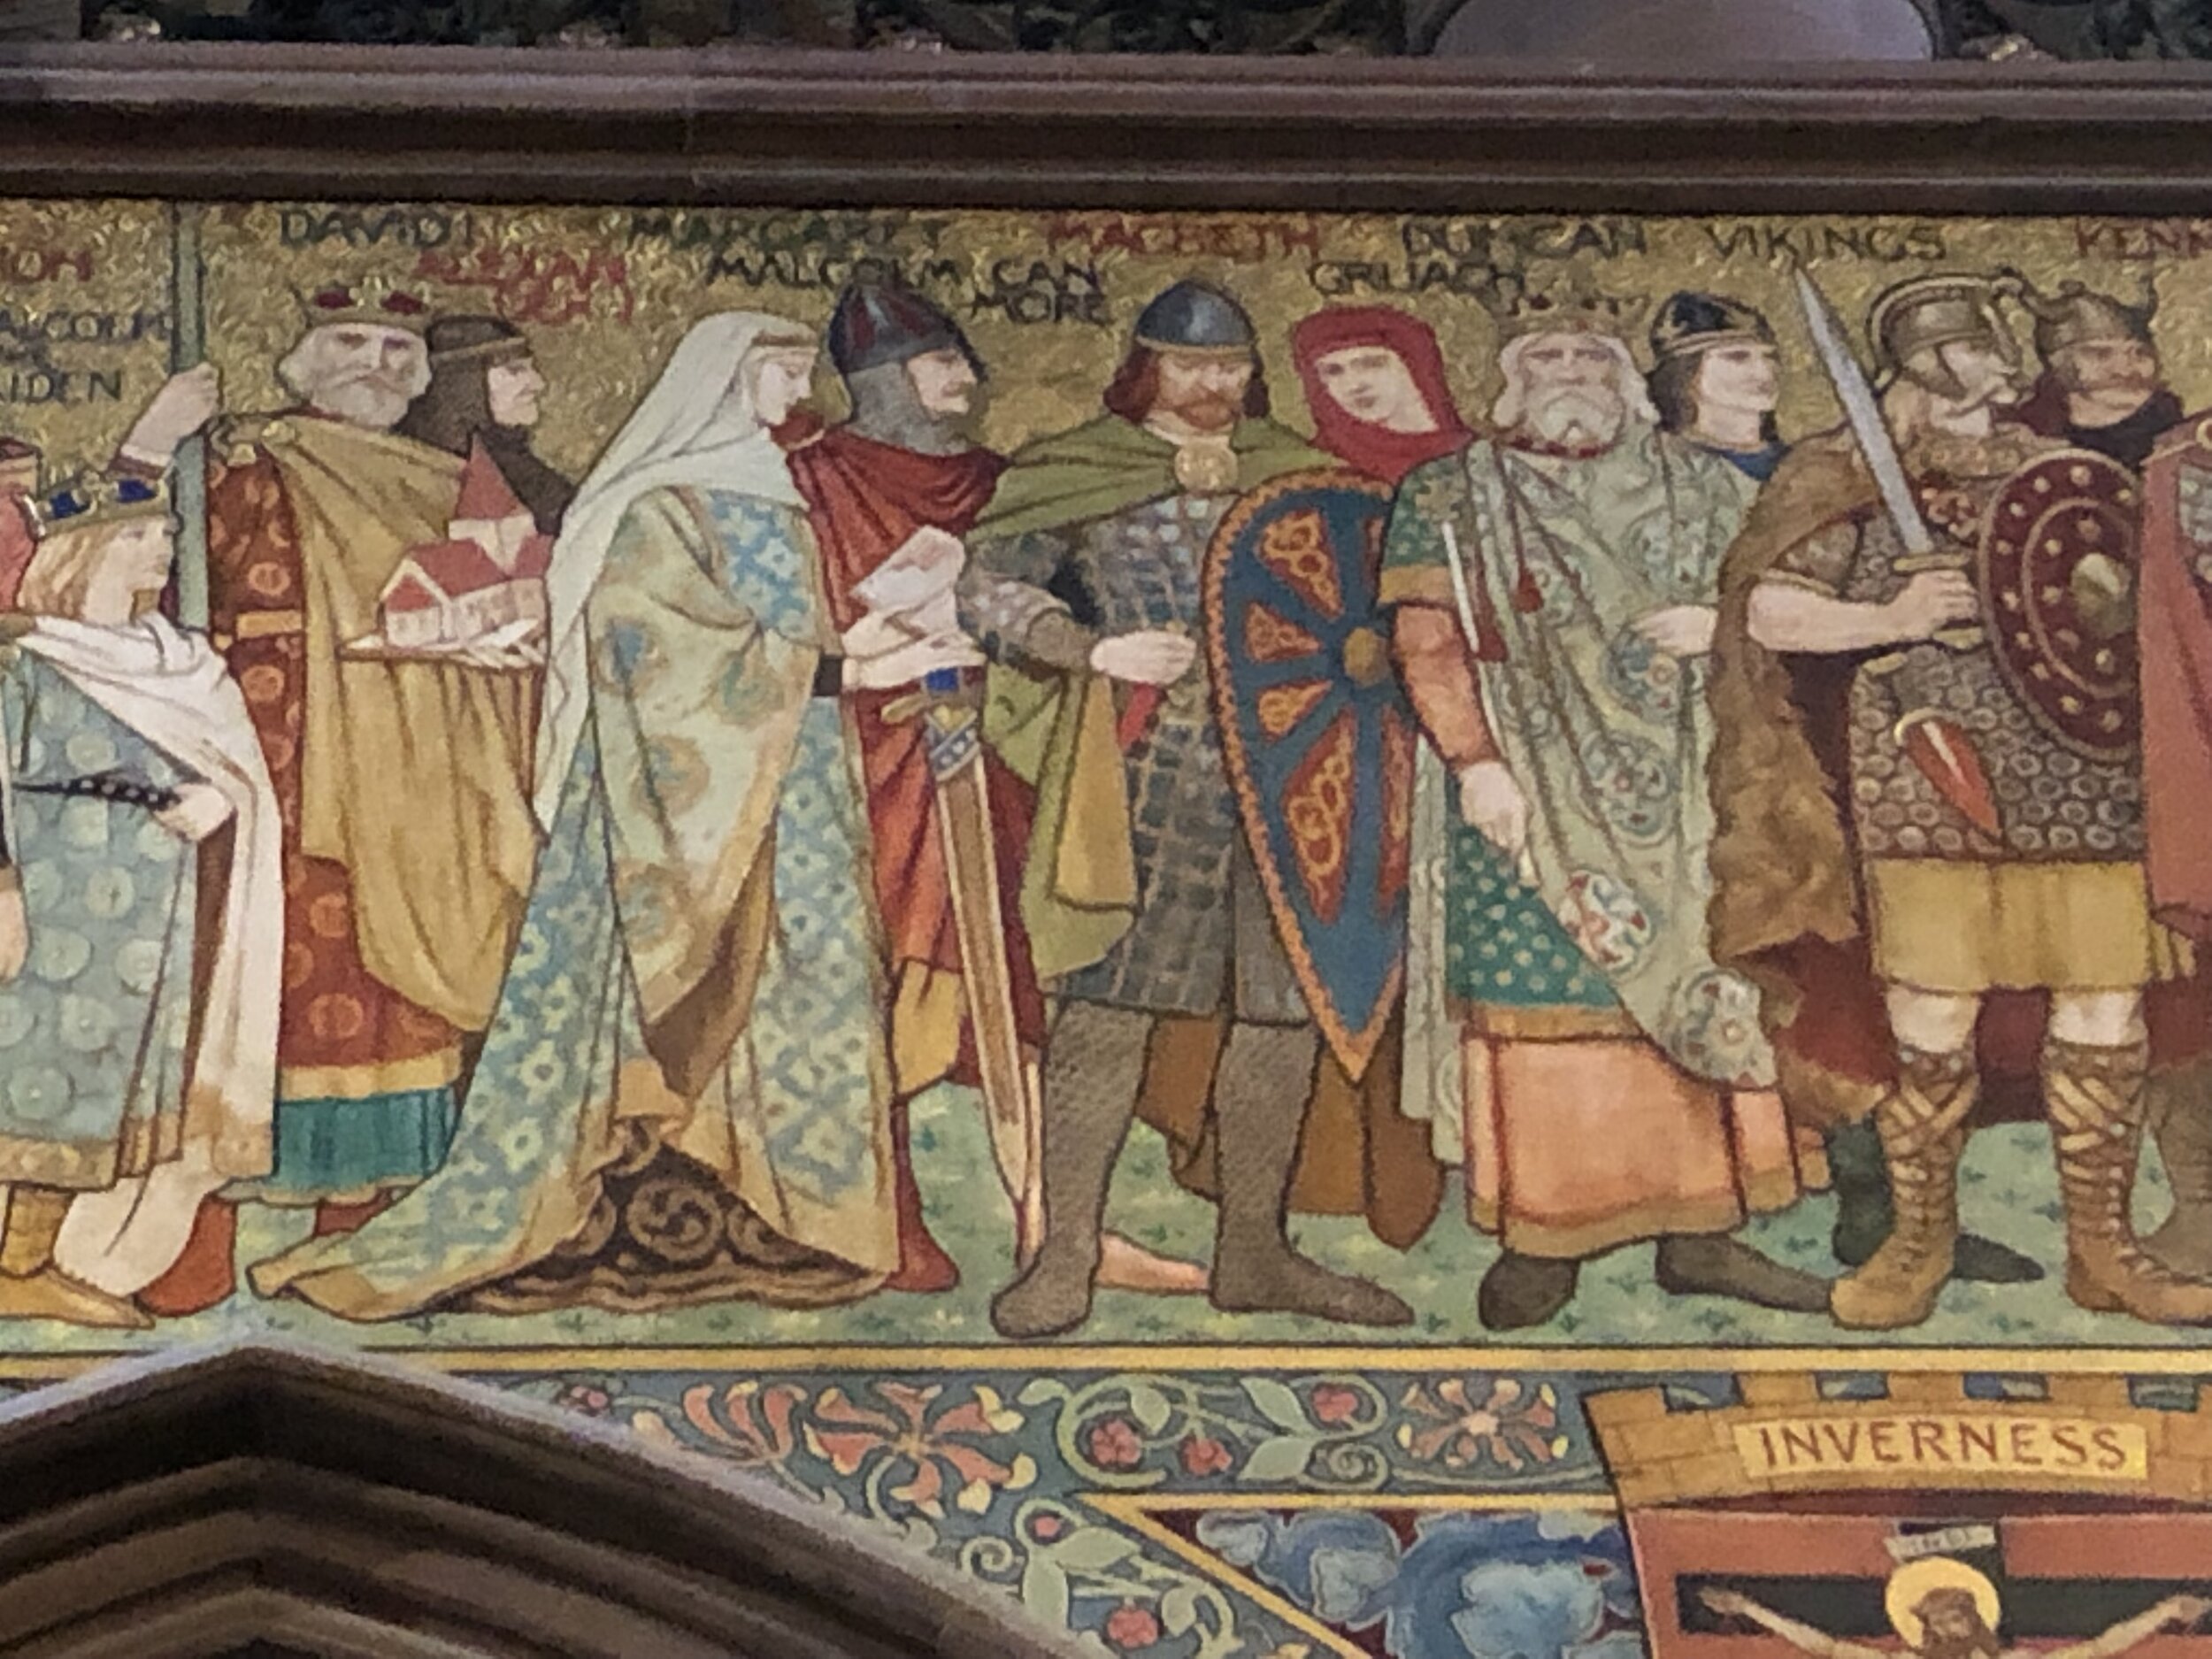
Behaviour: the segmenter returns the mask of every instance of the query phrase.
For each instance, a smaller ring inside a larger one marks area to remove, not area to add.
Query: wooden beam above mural
[[[1757,76],[1578,74],[1408,61],[949,57],[752,50],[557,52],[520,50],[167,45],[24,48],[0,68],[0,189],[42,194],[93,191],[221,198],[258,194],[618,202],[1423,210],[1885,211],[2190,212],[2212,201],[2212,72],[2192,65],[1840,65]]]

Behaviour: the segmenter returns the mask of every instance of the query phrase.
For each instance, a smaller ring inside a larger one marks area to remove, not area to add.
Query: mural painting
[[[254,1331],[399,1352],[693,1448],[892,1529],[1119,1653],[1446,1659],[2065,1655],[2178,1659],[2207,1642],[2212,1449],[2197,1348],[2212,1310],[2212,238],[2176,221],[681,211],[95,202],[0,204],[0,1365],[22,1386],[145,1347]]]

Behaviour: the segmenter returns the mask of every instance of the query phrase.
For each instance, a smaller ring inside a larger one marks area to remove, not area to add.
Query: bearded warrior
[[[1816,969],[1856,945],[1869,951],[1893,1063],[1871,1109],[1897,1196],[1895,1228],[1870,1260],[1836,1285],[1831,1305],[1839,1323],[1872,1329],[1925,1320],[1957,1259],[1959,1169],[1984,1078],[1976,1031],[1985,1006],[2005,993],[2047,992],[2051,1002],[2039,1064],[2065,1203],[2069,1292],[2079,1305],[2171,1324],[2212,1320],[2212,1289],[2164,1268],[2138,1246],[2129,1212],[2147,1098],[2146,988],[2177,966],[2172,940],[2149,914],[2132,626],[2132,476],[2104,457],[2035,434],[2004,415],[2021,393],[2016,354],[1986,279],[1939,275],[1899,285],[1878,301],[1870,326],[1887,381],[1881,411],[1925,525],[1925,553],[1881,504],[1872,473],[1847,435],[1808,442],[1778,474],[1730,557],[1717,703],[1726,739],[1712,775],[1722,823],[1713,930],[1722,956],[1762,977],[1770,1025],[1836,1004]],[[1789,703],[1778,653],[1839,658],[1851,664],[1839,792]]]
[[[1101,418],[1018,451],[973,534],[964,614],[999,664],[987,729],[1002,755],[1037,784],[1038,819],[1020,891],[1021,916],[1041,973],[1056,979],[1061,1003],[1045,1048],[1041,1094],[1043,1239],[1033,1262],[994,1302],[994,1322],[1005,1335],[1040,1336],[1070,1329],[1087,1317],[1102,1257],[1102,1217],[1109,1181],[1142,1094],[1170,1099],[1175,1121],[1210,1145],[1220,1210],[1210,1294],[1223,1310],[1280,1310],[1378,1325],[1410,1323],[1411,1310],[1380,1286],[1329,1270],[1291,1248],[1285,1221],[1317,1079],[1329,1074],[1320,1034],[1272,918],[1225,768],[1222,732],[1199,645],[1202,565],[1210,540],[1241,495],[1280,476],[1328,462],[1270,419],[1250,318],[1226,293],[1189,280],[1171,286],[1144,310]]]
[[[980,657],[957,627],[949,588],[962,554],[958,543],[990,501],[1007,459],[971,437],[987,367],[956,321],[918,293],[890,285],[858,283],[841,294],[826,334],[827,352],[852,402],[850,419],[827,429],[797,435],[790,463],[821,549],[828,607],[849,649],[843,696],[854,719],[865,772],[876,892],[892,963],[891,1056],[899,1094],[892,1112],[902,1265],[885,1287],[911,1292],[943,1292],[958,1284],[959,1269],[930,1233],[913,1164],[910,1118],[918,1095],[947,1078],[1005,1092],[990,1048],[995,1036],[1012,1048],[1014,1110],[991,1113],[1001,1175],[1021,1210],[1036,1210],[1028,1154],[1025,1062],[1043,1042],[1044,1013],[1024,933],[1003,900],[1018,891],[1030,802],[1028,787],[986,749],[971,825],[931,769],[945,712],[930,675],[949,678],[942,702],[967,722],[981,691]],[[866,603],[877,587],[933,558],[947,560],[942,633],[887,630]],[[1204,1286],[1201,1269],[1161,1259],[1118,1235],[1109,1235],[1102,1279],[1126,1288],[1193,1291]],[[1002,936],[979,971],[971,972],[962,945],[963,921]],[[964,872],[948,849],[980,841]],[[1023,1214],[1022,1237],[1033,1240],[1039,1217]]]
[[[1442,972],[1463,1023],[1463,1090],[1425,1110],[1463,1116],[1474,1218],[1504,1244],[1478,1296],[1484,1323],[1508,1330],[1550,1321],[1573,1297],[1582,1262],[1632,1241],[1656,1239],[1661,1286],[1806,1310],[1824,1305],[1823,1282],[1775,1264],[1729,1236],[1753,1210],[1782,1208],[1799,1195],[1793,1154],[1747,984],[1717,968],[1705,950],[1702,902],[1710,821],[1701,782],[1712,733],[1701,692],[1721,559],[1755,488],[1742,471],[1657,426],[1613,305],[1587,297],[1523,312],[1501,358],[1507,389],[1493,416],[1500,434],[1414,471],[1402,487],[1386,543],[1384,596],[1399,603],[1395,642],[1421,725],[1455,777],[1461,822],[1450,827]]]
[[[2036,431],[2108,457],[2131,469],[2141,469],[2162,435],[2183,419],[2180,399],[2164,384],[2161,360],[2151,326],[2157,306],[2154,288],[2143,304],[2131,305],[2070,280],[2047,296],[2016,275],[2010,285],[2034,319],[2033,341],[2044,373],[2018,413],[2020,419]]]

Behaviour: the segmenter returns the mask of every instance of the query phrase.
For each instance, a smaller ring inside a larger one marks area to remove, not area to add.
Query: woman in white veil
[[[537,810],[549,835],[518,945],[452,1149],[442,1170],[356,1234],[311,1241],[255,1271],[262,1293],[292,1292],[349,1318],[383,1319],[439,1305],[518,1311],[578,1305],[641,1310],[734,1296],[806,1307],[865,1294],[896,1265],[880,965],[857,757],[826,665],[836,645],[803,508],[771,431],[808,390],[814,338],[786,319],[739,311],[699,323],[588,477],[570,511],[552,562],[549,703],[540,737]]]
[[[750,393],[731,369],[757,348],[780,343],[811,353],[814,341],[804,328],[766,313],[735,311],[712,314],[689,329],[660,376],[588,473],[565,517],[548,575],[549,616],[548,676],[538,741],[536,809],[541,824],[549,830],[589,700],[585,610],[624,517],[639,498],[663,488],[729,489],[799,508],[803,504],[780,448],[754,411]]]

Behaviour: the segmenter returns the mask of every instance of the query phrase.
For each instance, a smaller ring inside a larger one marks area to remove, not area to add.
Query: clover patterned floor
[[[0,1353],[103,1351],[257,1331],[380,1348],[572,1348],[879,1344],[903,1347],[993,1344],[987,1299],[1010,1270],[1010,1215],[994,1179],[973,1095],[945,1089],[926,1101],[917,1125],[917,1164],[935,1231],[964,1269],[962,1286],[939,1297],[883,1294],[842,1309],[798,1313],[732,1303],[638,1317],[581,1310],[521,1317],[458,1314],[353,1326],[293,1301],[263,1302],[245,1291],[220,1308],[136,1337],[37,1321],[0,1322]],[[1351,1219],[1312,1218],[1298,1224],[1303,1245],[1333,1265],[1386,1282],[1415,1305],[1419,1321],[1409,1333],[1371,1333],[1288,1316],[1223,1316],[1200,1299],[1102,1293],[1093,1320],[1072,1341],[1127,1343],[1396,1343],[1438,1346],[1835,1345],[1895,1344],[1897,1335],[1843,1333],[1819,1316],[1773,1314],[1710,1298],[1667,1296],[1652,1286],[1649,1247],[1624,1248],[1589,1267],[1575,1303],[1551,1325],[1498,1340],[1484,1331],[1474,1315],[1474,1290],[1496,1247],[1466,1224],[1455,1183],[1427,1237],[1402,1256]],[[2185,1346],[2202,1341],[2202,1333],[2163,1330],[2074,1308],[2054,1275],[2039,1285],[1947,1287],[1937,1316],[1906,1339],[1927,1345],[2054,1347]],[[1984,1131],[1973,1142],[1963,1182],[1967,1224],[2050,1263],[2059,1246],[2059,1210],[2047,1133],[2039,1126],[2016,1125]],[[1114,1185],[1110,1219],[1129,1234],[1163,1249],[1202,1259],[1210,1249],[1212,1208],[1173,1186],[1159,1140],[1140,1128]],[[1754,1225],[1746,1236],[1777,1257],[1824,1274],[1835,1271],[1826,1246],[1832,1202],[1818,1196]],[[248,1261],[280,1248],[305,1229],[305,1214],[249,1207],[242,1225],[241,1252]],[[2163,1183],[2151,1161],[2139,1198],[2146,1223],[2164,1213]]]

